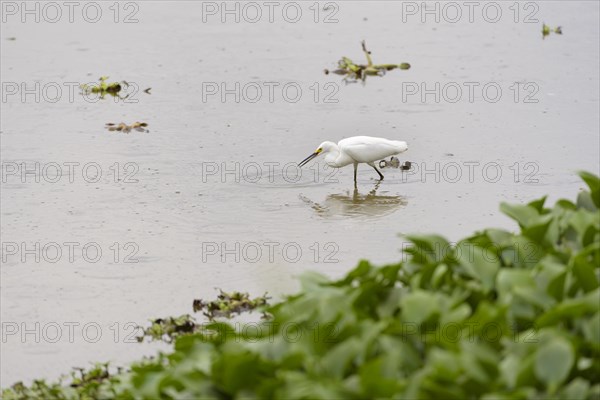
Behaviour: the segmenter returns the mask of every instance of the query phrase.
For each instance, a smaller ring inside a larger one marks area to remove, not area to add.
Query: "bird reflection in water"
[[[349,190],[344,194],[331,194],[321,203],[317,203],[300,194],[300,198],[314,209],[317,214],[323,217],[334,217],[338,216],[353,217],[378,217],[390,214],[400,207],[407,205],[407,200],[404,196],[382,195],[376,194],[382,182],[378,182],[371,191],[366,194],[360,194],[356,187],[351,195]]]

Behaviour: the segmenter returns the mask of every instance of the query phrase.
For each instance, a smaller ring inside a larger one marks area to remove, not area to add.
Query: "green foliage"
[[[562,28],[563,27],[559,26],[555,28],[552,28],[544,23],[542,27],[542,31],[543,39],[547,36],[552,32],[556,34],[562,35]]]
[[[600,226],[598,176],[580,173],[590,190],[579,193],[576,203],[564,199],[547,209],[543,198],[525,205],[502,204],[501,209],[521,226],[519,234],[490,228],[454,244],[437,235],[417,235],[406,238],[412,243],[402,262],[377,268],[364,260],[341,280],[331,281],[315,272],[302,276],[300,293],[268,308],[271,320],[236,327],[222,322],[210,324],[205,331],[179,336],[171,353],[133,365],[130,371],[105,381],[97,390],[114,391],[120,399],[262,398],[317,399],[347,398],[458,399],[600,399]],[[70,388],[55,388],[50,392],[28,398],[61,398]],[[5,391],[5,398],[19,398],[17,389]]]
[[[210,321],[217,317],[225,317],[230,318],[234,315],[253,310],[267,305],[270,298],[266,294],[262,296],[251,299],[249,294],[235,291],[230,293],[219,290],[220,292],[216,300],[207,302],[200,299],[195,299],[193,302],[193,308],[194,312],[203,311],[203,313]]]
[[[105,364],[97,364],[88,370],[80,368],[74,368],[69,377],[70,384],[66,385],[64,383],[65,377],[57,382],[49,384],[42,380],[36,380],[28,387],[20,382],[16,383],[9,389],[2,391],[2,399],[6,400],[27,399],[68,399],[89,400],[105,398],[112,398],[116,396],[115,385],[119,380],[114,377],[109,370],[109,366],[106,362]],[[122,380],[122,374],[120,370],[116,371]]]
[[[103,76],[99,78],[99,83],[96,85],[90,85],[84,84],[80,85],[80,86],[84,93],[89,94],[91,93],[98,94],[101,99],[104,99],[105,95],[108,94],[114,97],[120,97],[119,94],[123,87],[128,87],[129,85],[126,81],[118,82],[108,83],[109,76]],[[128,96],[124,97],[127,98]]]
[[[262,296],[251,299],[249,294],[235,291],[230,293],[221,290],[216,300],[209,301],[205,301],[201,299],[194,299],[192,307],[194,312],[203,311],[203,315],[211,321],[218,317],[231,318],[237,315],[266,307],[270,298],[266,294]],[[217,324],[206,324],[198,323],[194,317],[187,314],[177,317],[159,318],[151,321],[151,325],[147,328],[143,328],[143,335],[137,338],[140,343],[145,337],[154,340],[161,340],[167,342],[171,342],[178,337],[192,333],[211,332]],[[263,318],[268,320],[268,315],[263,312]]]

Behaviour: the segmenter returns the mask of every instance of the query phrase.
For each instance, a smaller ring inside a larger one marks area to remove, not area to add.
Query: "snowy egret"
[[[408,147],[406,142],[381,138],[365,136],[356,136],[341,140],[336,144],[330,141],[326,141],[320,144],[318,148],[309,156],[299,163],[300,168],[313,159],[322,154],[326,154],[325,159],[325,163],[331,167],[336,168],[340,168],[352,164],[354,165],[354,180],[355,186],[357,179],[357,168],[359,163],[365,163],[375,169],[382,181],[384,177],[373,162],[407,151]]]

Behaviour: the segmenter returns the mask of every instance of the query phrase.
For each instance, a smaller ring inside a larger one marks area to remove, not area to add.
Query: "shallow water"
[[[296,276],[304,270],[316,270],[333,277],[341,276],[363,258],[379,263],[398,262],[403,243],[400,233],[440,232],[453,241],[486,226],[516,228],[497,208],[500,201],[525,202],[550,193],[549,201],[572,196],[583,186],[573,171],[599,169],[599,55],[598,2],[537,1],[536,24],[521,21],[532,10],[521,10],[517,24],[509,3],[502,3],[503,16],[498,23],[485,22],[480,13],[453,23],[403,14],[401,3],[356,1],[336,4],[338,23],[315,23],[312,2],[301,3],[303,18],[291,24],[275,13],[275,22],[221,22],[218,15],[202,20],[202,2],[138,2],[137,23],[115,23],[108,3],[100,3],[105,17],[94,25],[75,15],[75,23],[22,22],[11,15],[1,27],[3,94],[7,83],[88,83],[103,75],[130,82],[140,89],[129,102],[108,100],[88,102],[77,93],[70,102],[65,91],[57,102],[14,95],[3,97],[1,130],[3,174],[1,200],[3,259],[0,273],[2,334],[1,386],[42,377],[53,378],[75,366],[109,360],[122,364],[163,347],[156,344],[131,344],[132,327],[153,318],[190,313],[192,298],[215,298],[218,288],[279,296],[297,290]],[[356,135],[372,135],[407,141],[410,149],[399,157],[417,167],[409,172],[385,168],[381,184],[369,166],[359,166],[358,189],[353,188],[351,167],[333,172],[318,162],[298,171],[295,165],[323,142]],[[367,79],[366,84],[344,84],[338,75],[323,75],[343,55],[363,64],[360,42],[364,38],[376,64],[410,62],[413,68]],[[113,133],[104,129],[105,123],[147,121],[150,133]],[[236,103],[234,95],[207,94],[224,82],[230,90],[237,82],[248,89]],[[432,88],[440,81],[440,100],[406,92],[424,83]],[[541,37],[541,22],[562,26],[565,34]],[[32,169],[39,162],[41,172],[20,176],[22,162]],[[298,102],[292,102],[294,86],[303,89]],[[71,261],[66,243],[78,242]],[[500,87],[503,95],[493,103],[493,87]],[[63,255],[57,257],[49,243],[58,243]],[[251,103],[256,86],[262,89],[262,97]],[[463,89],[462,97],[453,103],[457,86]],[[52,162],[63,166],[58,180]],[[332,12],[331,7],[319,14],[320,21]],[[268,97],[268,85],[275,85],[272,101]],[[286,95],[279,89],[286,84],[293,88]],[[132,10],[121,8],[120,20]],[[492,82],[489,94],[480,88]],[[515,82],[521,83],[515,102]],[[475,88],[470,102],[468,84]],[[103,253],[94,263],[96,248]]]

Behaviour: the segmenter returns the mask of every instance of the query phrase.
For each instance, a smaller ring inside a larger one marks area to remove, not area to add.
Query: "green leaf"
[[[528,206],[530,206],[534,208],[540,213],[542,213],[544,204],[546,199],[547,199],[547,196],[545,196],[541,198],[528,203]]]
[[[599,287],[599,282],[594,270],[595,267],[590,263],[588,261],[585,253],[580,254],[573,259],[573,272],[578,282],[585,292],[591,292]]]
[[[570,343],[560,337],[556,336],[538,350],[536,354],[535,363],[535,373],[538,379],[551,386],[556,386],[564,381],[567,377],[574,363],[575,357],[574,351]]]
[[[417,290],[402,298],[401,302],[402,312],[402,320],[407,323],[418,325],[430,318],[432,316],[440,311],[438,300],[434,293],[418,290]]]
[[[473,278],[481,282],[484,292],[488,292],[494,288],[496,275],[500,267],[500,261],[496,254],[490,249],[476,246],[466,240],[457,244],[457,250],[458,260],[466,273]]]
[[[500,206],[500,210],[505,214],[514,220],[518,222],[521,227],[526,227],[530,224],[532,220],[536,219],[539,215],[539,211],[534,207],[529,205],[511,204],[506,203],[502,202]]]
[[[591,193],[591,196],[596,207],[596,208],[600,208],[600,179],[598,176],[588,172],[580,171],[579,175],[589,188]]]

